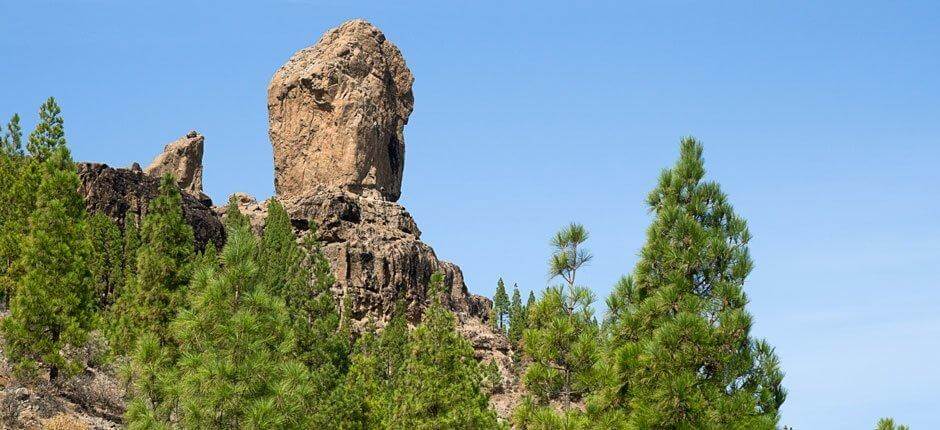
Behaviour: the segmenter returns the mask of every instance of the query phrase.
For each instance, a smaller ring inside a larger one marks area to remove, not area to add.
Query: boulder
[[[297,52],[273,75],[268,88],[269,132],[274,154],[276,192],[279,197],[292,198],[310,193],[319,185],[332,186],[369,197],[395,201],[400,197],[404,158],[404,128],[412,111],[414,102],[412,90],[413,76],[398,48],[390,42],[380,30],[364,20],[351,20],[325,33],[315,45]]]

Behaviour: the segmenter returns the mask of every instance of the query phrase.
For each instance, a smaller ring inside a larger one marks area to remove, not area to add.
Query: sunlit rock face
[[[364,20],[353,20],[326,32],[315,45],[296,52],[274,75],[268,88],[269,132],[274,154],[276,192],[279,197],[288,198],[305,194],[319,184],[339,188],[368,197],[396,201],[400,197],[405,150],[403,130],[413,109],[414,101],[412,90],[413,76],[398,48],[388,40],[380,30]]]

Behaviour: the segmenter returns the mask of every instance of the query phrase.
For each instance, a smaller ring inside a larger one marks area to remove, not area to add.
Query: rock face
[[[268,88],[269,132],[274,151],[275,185],[278,197],[291,198],[310,192],[318,185],[337,187],[362,195],[395,201],[400,197],[404,157],[404,142],[403,129],[412,111],[414,102],[412,90],[413,77],[397,47],[387,40],[382,32],[364,20],[353,20],[325,33],[317,43],[296,53],[274,75]]]
[[[463,322],[472,319],[485,320],[491,305],[489,299],[469,294],[460,268],[449,262],[438,259],[432,248],[420,240],[421,233],[412,217],[401,205],[383,200],[367,198],[340,188],[320,186],[303,195],[278,200],[283,204],[299,234],[307,232],[313,222],[335,277],[334,294],[339,301],[348,300],[351,306],[351,319],[363,324],[373,320],[381,325],[390,318],[398,301],[405,303],[410,321],[418,321],[427,302],[427,288],[431,275],[440,271],[445,277],[445,286],[449,287],[444,300]],[[252,226],[259,231],[267,214],[266,203],[242,194],[236,194],[240,212],[248,216]],[[225,215],[226,208],[215,208],[221,215]]]
[[[125,214],[130,211],[140,219],[147,213],[150,201],[159,195],[159,179],[135,169],[112,168],[102,163],[79,163],[77,167],[82,184],[79,191],[84,198],[87,210],[91,213],[103,213],[119,224],[123,225]],[[221,246],[224,242],[224,228],[217,216],[208,205],[187,192],[182,192],[182,205],[184,217],[193,228],[195,237],[196,247],[201,250],[209,242]]]
[[[203,168],[202,161],[204,149],[204,136],[195,131],[191,131],[186,136],[166,145],[162,153],[158,155],[143,172],[158,178],[169,172],[176,178],[181,189],[201,198],[206,198],[202,189],[202,180]]]

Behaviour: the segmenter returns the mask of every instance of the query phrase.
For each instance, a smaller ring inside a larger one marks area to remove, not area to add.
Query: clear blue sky
[[[709,177],[718,180],[752,228],[755,269],[747,287],[757,335],[769,338],[781,356],[790,393],[781,422],[801,429],[872,429],[878,416],[891,415],[919,430],[940,428],[936,394],[940,381],[940,192],[940,6],[935,2],[606,2],[574,7],[559,3],[403,2],[348,4],[344,1],[158,2],[0,0],[0,118],[20,111],[31,128],[38,105],[50,94],[61,100],[74,157],[117,165],[148,161],[168,142],[195,128],[206,135],[205,188],[217,202],[236,190],[267,198],[273,192],[271,151],[268,143],[265,92],[271,75],[294,51],[314,43],[321,33],[348,18],[363,17],[375,23],[400,47],[414,73],[416,106],[406,131],[406,165],[402,200],[440,257],[460,263],[472,291],[490,295],[499,275],[527,290],[544,288],[549,235],[573,219],[589,227],[596,259],[581,277],[604,299],[619,276],[631,270],[650,219],[642,203],[660,171],[676,159],[679,137],[692,134],[704,142]]]

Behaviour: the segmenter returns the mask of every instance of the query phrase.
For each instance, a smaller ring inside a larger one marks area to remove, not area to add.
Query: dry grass
[[[65,414],[59,414],[43,422],[43,429],[48,430],[87,430],[90,428],[74,416]]]

